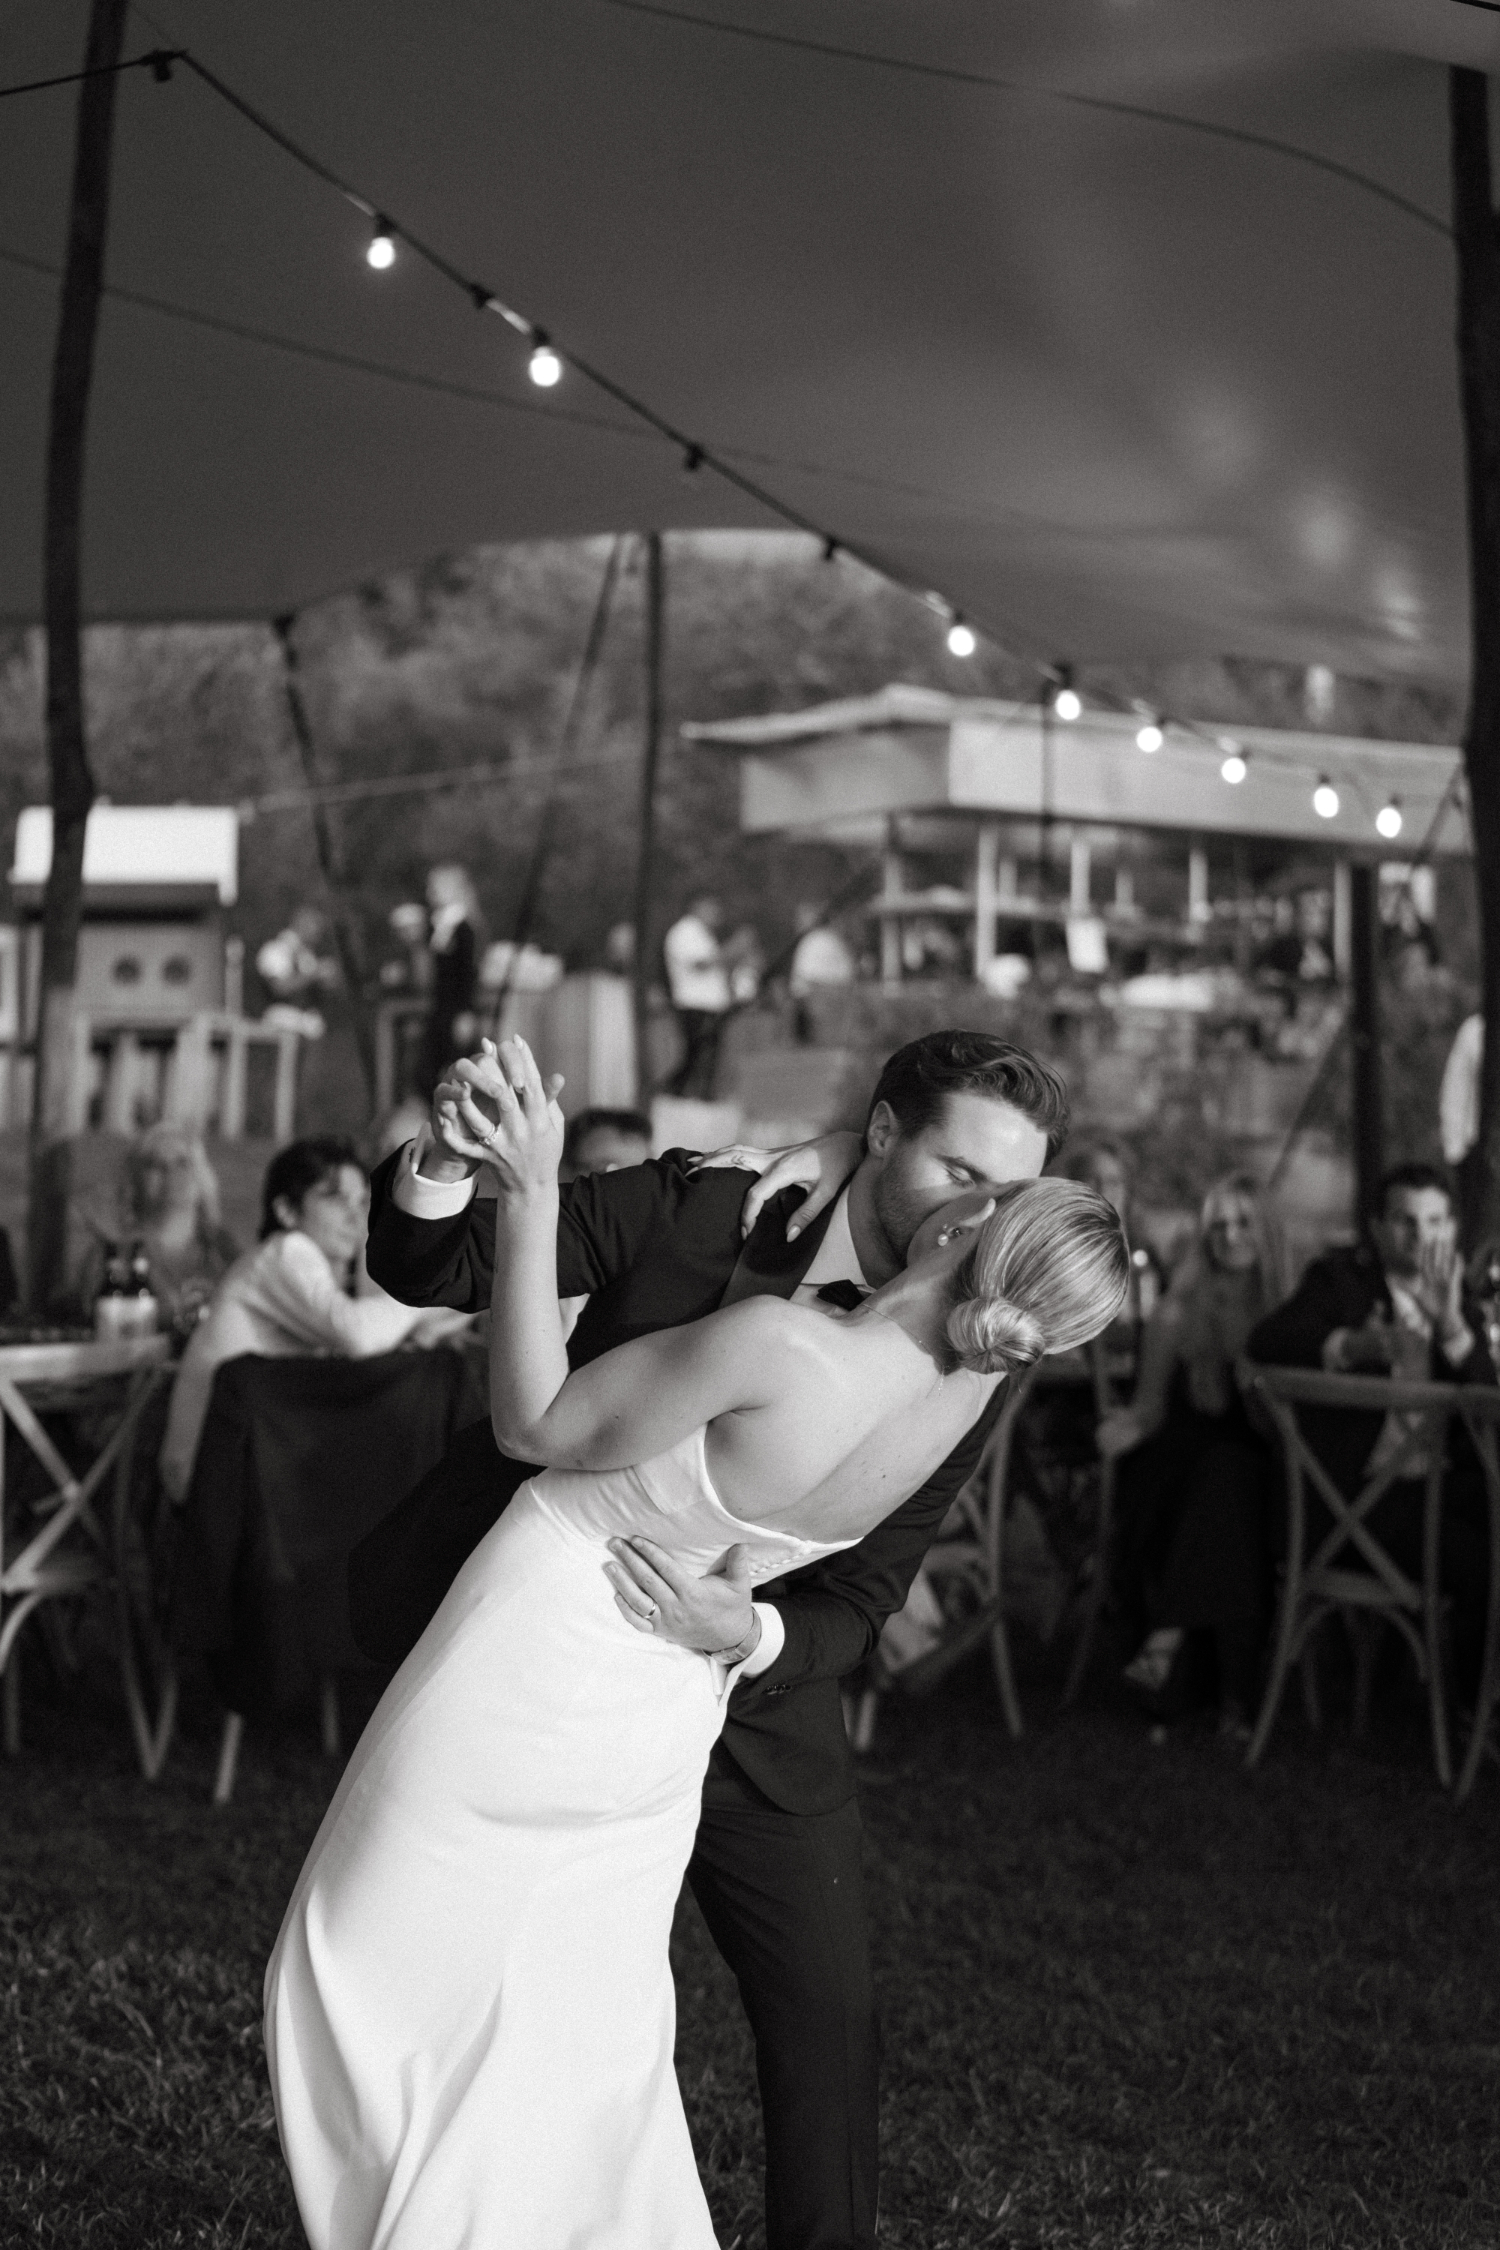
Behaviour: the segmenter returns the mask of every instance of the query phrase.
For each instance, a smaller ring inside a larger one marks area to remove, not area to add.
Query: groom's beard
[[[904,1266],[912,1237],[931,1212],[951,1200],[956,1191],[949,1185],[940,1192],[923,1192],[904,1178],[898,1161],[885,1167],[875,1180],[871,1201],[873,1210],[897,1268]]]

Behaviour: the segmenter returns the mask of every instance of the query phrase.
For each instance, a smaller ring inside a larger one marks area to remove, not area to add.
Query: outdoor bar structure
[[[1120,830],[1164,830],[1187,840],[1189,919],[1209,916],[1209,839],[1271,839],[1330,850],[1335,858],[1336,952],[1349,963],[1350,873],[1424,851],[1451,856],[1469,851],[1467,823],[1454,787],[1456,749],[1245,726],[1220,736],[1169,732],[1154,754],[1139,749],[1140,716],[1089,711],[1067,724],[1047,706],[1002,704],[895,684],[870,697],[683,730],[689,739],[735,752],[740,760],[740,819],[745,833],[802,833],[883,848],[882,976],[893,983],[901,975],[900,927],[909,916],[949,918],[972,925],[973,975],[983,983],[996,955],[996,926],[1007,919],[1136,921],[1132,871],[1117,859],[1112,897],[1096,902],[1095,861],[1110,856]],[[1025,894],[1019,887],[1015,840],[1019,823],[1067,830],[1069,873],[1066,900]],[[909,849],[966,847],[970,875],[962,888],[912,889],[903,868],[903,838]],[[1314,790],[1326,778],[1339,800],[1328,816],[1314,808]],[[1375,817],[1392,805],[1402,816],[1395,838],[1382,837]],[[1235,754],[1246,768],[1238,784],[1222,778],[1221,762]]]

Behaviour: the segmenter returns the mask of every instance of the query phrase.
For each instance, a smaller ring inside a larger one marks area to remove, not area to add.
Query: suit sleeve
[[[1260,1364],[1321,1369],[1323,1342],[1337,1328],[1349,1324],[1348,1308],[1343,1304],[1327,1262],[1317,1259],[1307,1270],[1293,1295],[1258,1323],[1248,1339],[1248,1355]]]
[[[456,1217],[438,1220],[416,1218],[398,1208],[392,1192],[400,1150],[372,1175],[367,1265],[372,1279],[402,1303],[479,1312],[489,1306],[494,1265],[495,1203],[477,1197]],[[694,1184],[685,1173],[686,1152],[674,1151],[649,1163],[568,1183],[562,1188],[558,1238],[559,1296],[591,1295],[631,1269],[654,1236],[673,1223],[685,1195]],[[742,1199],[747,1182],[739,1175],[725,1175],[728,1196]]]
[[[1466,1288],[1463,1293],[1462,1307],[1465,1320],[1475,1340],[1474,1346],[1458,1369],[1450,1370],[1450,1378],[1459,1384],[1477,1384],[1494,1386],[1497,1382],[1497,1371],[1488,1344],[1485,1318],[1478,1302]]]
[[[784,1647],[773,1665],[734,1691],[733,1708],[738,1716],[752,1710],[759,1696],[825,1678],[841,1679],[872,1656],[886,1619],[903,1607],[918,1569],[959,1491],[975,1470],[999,1405],[997,1400],[929,1482],[855,1546],[796,1574],[773,1600],[784,1626]]]

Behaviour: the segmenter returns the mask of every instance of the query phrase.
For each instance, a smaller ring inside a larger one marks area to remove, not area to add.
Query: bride
[[[630,1629],[604,1574],[608,1539],[643,1533],[698,1572],[739,1543],[760,1582],[854,1543],[921,1485],[973,1423],[1009,1371],[1098,1334],[1125,1294],[1129,1259],[1115,1213],[1096,1191],[1055,1178],[961,1196],[918,1228],[905,1270],[846,1315],[753,1296],[691,1324],[639,1337],[570,1374],[557,1303],[555,1252],[563,1118],[523,1042],[501,1049],[508,1084],[494,1119],[464,1096],[452,1145],[493,1168],[499,1192],[491,1341],[491,1409],[503,1453],[543,1465],[472,1555],[365,1730],[302,1870],[266,1973],[266,2042],[282,2144],[312,2250],[714,2250],[674,2071],[675,2006],[667,1944],[709,1757],[736,1674],[722,1663]]]

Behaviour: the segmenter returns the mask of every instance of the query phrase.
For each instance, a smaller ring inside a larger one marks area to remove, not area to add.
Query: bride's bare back
[[[844,1320],[770,1297],[745,1300],[694,1323],[635,1339],[568,1376],[539,1428],[526,1432],[514,1450],[552,1466],[601,1471],[661,1456],[697,1427],[707,1425],[707,1460],[720,1500],[745,1522],[829,1541],[857,1540],[923,1485],[969,1429],[1002,1378],[957,1371],[945,1375],[896,1323],[867,1308]]]

